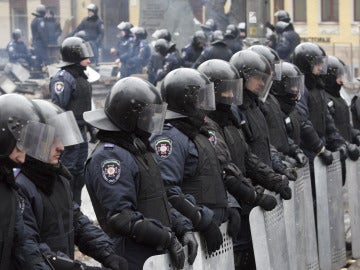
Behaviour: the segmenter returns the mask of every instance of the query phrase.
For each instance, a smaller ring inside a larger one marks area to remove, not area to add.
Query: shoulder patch
[[[102,168],[102,175],[104,179],[104,180],[110,184],[114,184],[115,183],[119,180],[121,172],[120,161],[115,159],[111,159],[103,161],[101,166]]]
[[[172,152],[172,140],[170,139],[160,139],[155,142],[155,150],[157,154],[160,158],[164,159],[170,156]]]
[[[63,92],[64,88],[64,83],[61,81],[57,81],[54,85],[54,90],[56,94],[59,94]]]
[[[215,131],[211,130],[208,131],[208,132],[210,136],[209,139],[210,142],[213,146],[214,148],[217,143],[217,139]]]

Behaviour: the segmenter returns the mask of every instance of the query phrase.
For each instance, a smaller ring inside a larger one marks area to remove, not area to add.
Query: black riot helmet
[[[22,37],[22,32],[21,30],[17,28],[18,29],[15,29],[12,33],[12,38],[15,40],[17,40]]]
[[[161,94],[165,102],[168,102],[168,108],[167,119],[188,116],[194,116],[196,117],[201,110],[215,110],[215,104],[214,85],[210,81],[206,75],[194,69],[188,68],[178,68],[167,74],[161,84]]]
[[[283,10],[277,10],[279,11],[275,12],[274,16],[276,17],[278,21],[289,22],[290,22],[291,19],[289,13],[287,11]]]
[[[41,99],[32,100],[35,106],[41,122],[53,127],[55,131],[55,135],[57,143],[61,143],[63,146],[67,146],[79,144],[83,142],[81,132],[77,124],[76,120],[72,111],[65,111],[61,108],[55,104],[49,101]]]
[[[171,41],[172,37],[171,33],[166,29],[157,29],[152,35],[153,38],[157,40],[158,39],[162,39],[160,38],[167,40],[169,42]]]
[[[300,99],[303,94],[304,90],[304,76],[301,72],[298,67],[293,64],[288,62],[283,61],[276,65],[277,72],[272,85],[271,89],[271,93],[278,99],[280,106],[283,111],[288,114],[295,108],[296,102]]]
[[[201,25],[201,28],[206,31],[213,31],[217,30],[217,26],[216,22],[212,19],[211,18],[209,19],[204,23],[206,24]]]
[[[215,98],[216,103],[231,105],[231,104],[240,105],[242,104],[242,91],[243,89],[242,84],[242,80],[237,70],[233,65],[226,61],[219,59],[212,59],[204,62],[196,69],[201,72],[207,76],[214,84]]]
[[[135,26],[130,29],[131,33],[135,36],[135,38],[139,40],[143,40],[147,38],[147,32],[144,27]]]
[[[240,51],[234,54],[229,61],[229,62],[235,66],[243,80],[244,85],[244,89],[249,91],[256,95],[263,101],[265,101],[271,86],[272,82],[272,71],[271,66],[267,59],[262,55],[255,52],[247,49],[247,50]]]
[[[87,6],[87,10],[93,12],[96,16],[98,12],[98,7],[94,4],[92,3]]]
[[[263,56],[267,59],[270,64],[273,71],[275,71],[275,65],[280,62],[280,58],[277,52],[273,49],[267,46],[263,45],[260,45],[256,44],[258,45],[253,45],[248,48],[248,49],[253,51]]]
[[[351,78],[350,73],[346,65],[342,60],[337,57],[333,56],[328,56],[328,60],[327,73],[323,75],[321,75],[322,80],[325,84],[325,88],[326,90],[330,89],[335,88],[339,91],[340,91],[341,85],[349,81],[351,81]]]
[[[281,21],[280,21],[275,24],[275,31],[277,34],[281,34],[286,30],[290,30],[290,29],[292,26],[292,24],[287,22]]]
[[[237,27],[233,24],[229,24],[226,28],[226,30],[224,36],[227,37],[234,38],[238,37],[239,33],[239,31],[238,27]]]
[[[165,56],[167,54],[169,47],[169,42],[166,40],[162,38],[161,38],[157,40],[156,41],[154,45],[154,50],[159,53],[163,56]]]
[[[62,43],[60,51],[61,53],[63,62],[65,62],[63,66],[79,63],[83,60],[87,58],[93,57],[93,52],[90,44],[81,38],[77,37],[70,37],[65,39]]]
[[[44,17],[46,12],[46,7],[43,5],[41,4],[37,6],[35,13],[35,15],[42,17]]]
[[[207,39],[206,35],[205,34],[202,30],[199,30],[195,32],[192,39],[192,42],[195,46],[200,47],[204,47],[206,45]]]
[[[97,128],[108,131],[121,131],[134,132],[138,129],[151,133],[157,134],[161,133],[165,116],[167,104],[163,102],[159,92],[152,84],[145,80],[134,77],[128,77],[119,80],[112,88],[106,98],[104,108],[98,110],[86,112],[84,114],[85,121]]]
[[[297,66],[304,75],[313,73],[315,75],[326,74],[327,70],[327,57],[325,52],[322,47],[316,44],[309,42],[305,42],[296,46],[293,53],[291,57],[291,62]]]
[[[0,157],[3,158],[8,157],[15,147],[16,146],[27,154],[38,159],[47,161],[49,157],[51,145],[54,140],[54,129],[42,123],[37,110],[32,101],[24,96],[17,94],[6,94],[0,96]]]
[[[131,33],[130,29],[134,26],[130,23],[131,22],[123,21],[121,23],[117,25],[117,27],[120,31],[124,31],[126,35],[130,35]]]

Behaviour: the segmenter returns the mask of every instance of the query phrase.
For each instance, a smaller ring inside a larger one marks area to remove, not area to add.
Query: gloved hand
[[[273,196],[268,194],[260,193],[258,193],[255,202],[256,206],[257,205],[264,209],[266,211],[270,211],[272,210],[276,207],[277,203],[276,198]]]
[[[128,264],[125,258],[122,257],[116,254],[112,254],[108,256],[102,261],[102,263],[103,265],[108,268],[112,270],[127,270],[128,268]]]
[[[288,186],[282,186],[279,190],[278,192],[280,195],[282,199],[286,200],[290,200],[292,196],[292,192],[290,187]]]
[[[182,238],[182,243],[184,246],[188,246],[188,261],[189,265],[192,265],[197,255],[198,243],[195,237],[193,232],[189,231],[185,233]]]
[[[175,268],[180,269],[182,269],[184,266],[185,259],[185,255],[183,247],[175,235],[176,234],[172,234],[169,247],[168,248],[169,253]]]
[[[356,137],[354,139],[354,143],[359,146],[360,146],[360,135],[356,135]]]
[[[346,144],[343,144],[336,149],[336,150],[340,152],[340,160],[342,161],[346,160],[346,159],[348,156],[347,148]]]
[[[357,145],[353,144],[347,144],[348,155],[351,160],[355,161],[359,158],[360,152],[360,151]]]
[[[294,181],[297,179],[297,173],[295,168],[286,168],[280,172],[280,173],[284,175],[289,179],[287,180]]]
[[[327,166],[331,165],[333,161],[333,157],[332,152],[328,150],[325,147],[322,152],[318,153],[320,154],[318,155],[325,165]]]
[[[202,231],[202,235],[203,234],[205,240],[209,256],[210,255],[215,251],[218,250],[223,242],[222,234],[217,224],[213,221]]]
[[[297,162],[299,167],[304,167],[308,162],[308,158],[303,152],[299,152],[295,154],[295,158]]]
[[[233,239],[237,239],[238,236],[240,232],[241,224],[241,218],[239,212],[237,208],[229,208],[227,209],[228,213],[228,233]]]

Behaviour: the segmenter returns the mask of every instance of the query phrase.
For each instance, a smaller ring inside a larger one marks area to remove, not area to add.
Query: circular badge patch
[[[110,160],[106,160],[103,162],[102,163],[102,175],[105,181],[106,181],[110,184],[114,184],[115,183],[119,180],[121,171],[120,162],[119,160],[111,159]]]
[[[54,87],[55,93],[59,94],[63,92],[64,88],[64,83],[60,81],[59,81],[55,83]]]
[[[210,136],[209,139],[210,143],[214,146],[215,146],[217,142],[217,138],[215,132],[216,131],[209,130],[208,132]]]
[[[172,141],[169,139],[161,139],[157,141],[156,141],[155,145],[155,149],[158,156],[162,158],[166,158],[170,156],[172,152]]]

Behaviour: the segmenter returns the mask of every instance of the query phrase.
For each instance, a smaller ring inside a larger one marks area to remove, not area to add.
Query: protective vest
[[[273,95],[269,95],[265,103],[261,107],[265,117],[268,126],[270,143],[279,151],[285,154],[289,153],[289,148],[288,139],[286,131],[282,117],[282,112],[279,104]]]
[[[81,123],[83,120],[83,114],[85,111],[89,111],[91,110],[91,106],[92,88],[90,84],[84,77],[80,76],[76,78],[75,77],[76,85],[76,93],[77,91],[76,97],[70,99],[69,103],[66,109],[66,110],[70,110],[73,111],[76,120]]]
[[[60,251],[66,254],[71,258],[74,258],[74,235],[73,212],[73,202],[69,184],[66,179],[60,177],[55,181],[53,189],[57,191],[53,193],[49,196],[45,195],[39,188],[37,189],[41,196],[43,204],[43,216],[46,217],[39,225],[41,242],[45,242],[53,251]]]
[[[344,137],[345,140],[350,141],[351,141],[351,133],[350,120],[349,111],[346,103],[344,99],[340,97],[335,97],[327,93],[326,94],[328,100],[327,104],[329,111],[331,114],[334,120],[335,124],[338,129],[340,134]]]
[[[17,203],[15,191],[4,182],[0,181],[0,194],[1,202],[0,206],[3,216],[0,220],[0,231],[1,229],[0,238],[0,270],[7,270],[12,269],[10,265],[11,265],[11,252],[13,245],[14,241],[15,223]]]
[[[224,185],[222,181],[221,170],[215,151],[208,138],[201,134],[197,134],[193,140],[198,152],[198,164],[195,175],[189,178],[184,178],[181,187],[184,193],[188,193],[195,197],[198,204],[203,204],[211,208],[227,207],[227,197]]]
[[[229,126],[225,126],[223,129],[224,137],[229,149],[231,156],[232,162],[241,170],[244,175],[246,174],[245,159],[246,149],[246,145],[245,139],[241,131],[234,126],[230,125]]]
[[[301,139],[301,124],[299,119],[298,112],[297,110],[293,110],[289,115],[289,116],[284,118],[286,129],[288,136],[293,140],[295,144],[300,145]]]
[[[312,123],[320,138],[321,137],[325,137],[326,133],[326,112],[327,108],[326,105],[325,92],[323,89],[315,88],[311,90],[309,90],[308,107],[309,113],[309,119]]]

